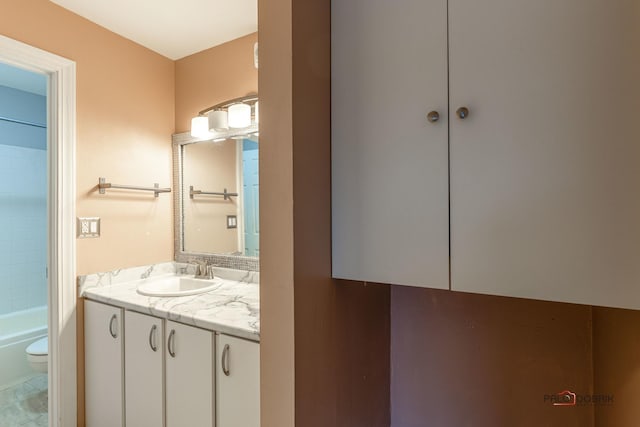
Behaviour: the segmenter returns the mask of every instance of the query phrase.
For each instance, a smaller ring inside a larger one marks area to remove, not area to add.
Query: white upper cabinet
[[[451,290],[617,307],[640,308],[640,101],[640,9],[633,0],[499,0],[399,1],[335,0],[332,5],[332,56],[333,277],[440,288],[449,288],[449,250]],[[433,124],[426,120],[428,111],[438,110],[441,119]],[[463,119],[457,113],[462,107],[468,112]]]
[[[442,288],[449,288],[447,90],[447,0],[403,0],[399,1],[333,0],[332,5],[332,144],[333,276],[339,278]],[[431,122],[427,117],[430,112],[438,113],[439,121]]]
[[[637,2],[618,0],[563,0],[450,0],[450,68],[451,226],[452,290],[619,307],[640,308],[640,122],[640,12]],[[463,120],[452,116],[462,106],[469,108],[469,116]]]

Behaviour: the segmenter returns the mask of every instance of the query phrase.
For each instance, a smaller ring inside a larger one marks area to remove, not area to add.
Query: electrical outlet
[[[77,230],[77,238],[96,238],[100,236],[100,217],[78,217],[76,226]]]

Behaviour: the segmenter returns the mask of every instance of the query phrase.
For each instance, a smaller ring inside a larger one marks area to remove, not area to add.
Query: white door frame
[[[75,62],[0,35],[0,61],[15,66],[47,75],[48,79],[47,115],[48,175],[48,223],[49,227],[48,246],[49,287],[48,296],[49,318],[49,426],[54,427],[77,426],[76,299],[76,253],[75,230],[76,176],[75,151],[76,125]]]

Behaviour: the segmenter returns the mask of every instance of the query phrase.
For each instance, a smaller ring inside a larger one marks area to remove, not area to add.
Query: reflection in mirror
[[[182,145],[182,168],[183,252],[240,255],[255,257],[259,256],[259,221],[258,140],[256,136],[239,139],[227,139],[223,141],[205,141]]]

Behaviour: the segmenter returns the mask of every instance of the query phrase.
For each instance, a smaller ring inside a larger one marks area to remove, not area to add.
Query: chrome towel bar
[[[142,191],[149,191],[154,192],[154,196],[158,197],[159,193],[167,193],[171,192],[171,188],[159,188],[159,184],[155,182],[154,187],[135,186],[107,183],[105,177],[100,177],[98,186],[100,194],[105,194],[105,189],[120,189]]]
[[[231,200],[231,197],[237,197],[239,193],[229,193],[225,187],[224,192],[207,192],[199,190],[194,190],[194,186],[190,186],[190,189],[189,194],[191,199],[193,199],[195,194],[196,195],[206,195],[223,196],[225,201],[226,200]]]

